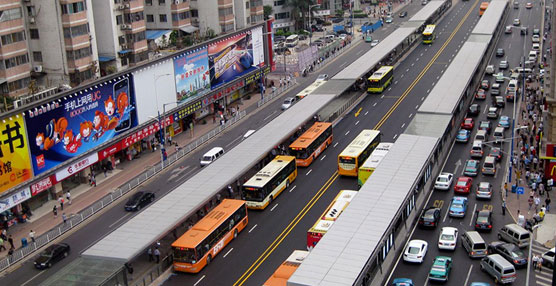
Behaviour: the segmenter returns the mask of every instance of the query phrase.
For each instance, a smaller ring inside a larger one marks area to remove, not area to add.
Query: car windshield
[[[46,250],[45,252],[44,250],[43,254],[42,252],[40,256],[43,257],[47,257],[49,258],[53,256],[53,252],[51,251]]]
[[[420,248],[416,247],[409,247],[408,252],[408,253],[413,254],[418,254],[420,252]]]
[[[480,214],[477,218],[477,223],[488,223],[488,216],[484,215],[486,216],[481,216]]]
[[[448,178],[446,177],[438,177],[438,180],[436,181],[441,182],[448,182]]]
[[[204,156],[203,159],[203,161],[211,161],[211,156]]]
[[[442,234],[441,236],[441,240],[454,240],[454,235],[448,234]]]
[[[461,209],[463,208],[463,205],[460,203],[453,203],[452,206],[452,208]]]
[[[423,217],[427,219],[431,219],[434,218],[434,210],[429,210],[427,211],[426,211]]]
[[[510,250],[510,251],[512,258],[520,258],[525,256],[523,252],[519,249],[518,248],[514,248]]]
[[[458,181],[457,184],[459,186],[466,186],[467,184],[467,182],[465,181]]]

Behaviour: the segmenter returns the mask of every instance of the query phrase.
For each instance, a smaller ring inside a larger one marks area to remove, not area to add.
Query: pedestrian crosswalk
[[[538,269],[531,268],[531,271],[534,271],[534,278],[535,284],[533,285],[546,286],[551,286],[552,284],[553,269],[549,269],[548,267],[544,266],[543,266],[541,271],[537,270]],[[537,243],[533,243],[532,248],[532,255],[542,256],[545,252],[549,250],[549,249]]]

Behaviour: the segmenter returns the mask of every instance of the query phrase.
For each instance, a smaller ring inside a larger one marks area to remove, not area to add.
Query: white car
[[[321,74],[317,77],[316,81],[324,81],[328,80],[328,75],[326,74]]]
[[[540,41],[540,36],[538,35],[533,35],[532,38],[532,42],[535,43],[539,43]]]
[[[485,73],[488,74],[494,74],[495,70],[494,65],[488,65],[486,68]]]
[[[508,61],[504,60],[500,61],[499,65],[499,69],[507,69],[509,66]]]
[[[281,107],[282,110],[285,110],[292,106],[295,102],[295,97],[286,97]]]
[[[428,248],[428,244],[426,241],[420,240],[411,240],[408,244],[404,252],[403,258],[405,262],[420,263],[424,262],[424,256],[425,258]]]
[[[442,172],[437,178],[435,184],[435,189],[444,190],[449,190],[452,184],[453,180],[453,175],[454,174]]]
[[[379,40],[373,40],[371,43],[371,47],[374,47],[378,45],[379,44]]]
[[[457,242],[458,234],[458,229],[453,227],[443,227],[439,236],[438,244],[438,248],[444,250],[455,250]]]

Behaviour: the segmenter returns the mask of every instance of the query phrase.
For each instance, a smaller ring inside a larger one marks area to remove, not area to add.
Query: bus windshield
[[[351,164],[355,164],[355,158],[353,157],[340,157],[339,159],[340,163]]]
[[[198,260],[197,257],[195,250],[191,248],[174,248],[174,261],[178,262],[189,263],[194,263]]]
[[[264,194],[260,188],[244,188],[244,192],[243,193],[246,201],[255,201],[260,202],[264,200],[265,199],[265,195]]]
[[[299,150],[297,149],[291,149],[289,153],[291,154],[289,155],[295,156],[295,157],[300,159],[304,159],[308,158],[310,153],[308,151],[306,148],[304,148]]]

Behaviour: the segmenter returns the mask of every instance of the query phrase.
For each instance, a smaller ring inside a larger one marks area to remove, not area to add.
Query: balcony
[[[64,38],[64,42],[66,47],[70,47],[79,45],[80,44],[89,43],[90,41],[90,35],[86,34],[84,35],[82,35],[71,38]]]
[[[264,14],[264,11],[263,6],[251,6],[250,10],[252,15],[257,15]]]
[[[67,60],[68,68],[71,69],[78,69],[83,70],[87,68],[84,66],[90,66],[92,63],[92,56],[88,56],[86,57],[75,60],[69,59]]]
[[[25,63],[27,64],[24,64],[7,69],[3,70],[0,70],[0,78],[4,78],[6,79],[10,78],[9,81],[14,81],[20,78],[31,75],[30,74],[31,67],[30,63]],[[26,75],[21,75],[21,74],[25,74]],[[20,75],[22,76],[17,76]]]
[[[147,40],[143,40],[141,41],[130,43],[127,44],[127,48],[134,51],[132,52],[135,53],[148,49],[147,48]]]
[[[135,32],[142,29],[144,30],[146,29],[145,20],[141,20],[139,21],[135,21],[131,23],[131,29]]]
[[[234,21],[234,16],[233,14],[229,14],[224,16],[219,16],[219,23],[222,24],[229,23]]]
[[[225,8],[232,7],[233,5],[233,0],[218,0],[218,8]]]
[[[5,31],[3,30],[9,31],[8,34],[24,30],[24,22],[23,18],[21,18],[19,19],[13,20],[0,23],[0,31]],[[21,27],[17,29],[13,29],[17,27]]]
[[[172,21],[172,26],[177,29],[178,29],[185,26],[190,25],[191,21],[191,19],[189,18],[185,19],[183,19],[176,21]]]
[[[80,21],[82,22],[86,22],[88,18],[87,19],[87,15],[86,11],[82,11],[82,12],[71,14],[66,14],[62,15],[62,23],[64,27],[66,27],[70,25],[71,23]]]
[[[171,8],[171,12],[174,13],[181,12],[189,10],[190,7],[189,2],[184,0],[185,1],[182,1],[178,4],[176,6],[172,0]]]
[[[2,55],[17,52],[15,51],[27,50],[27,45],[25,40],[14,43],[5,45],[1,45],[0,48],[0,55]]]

